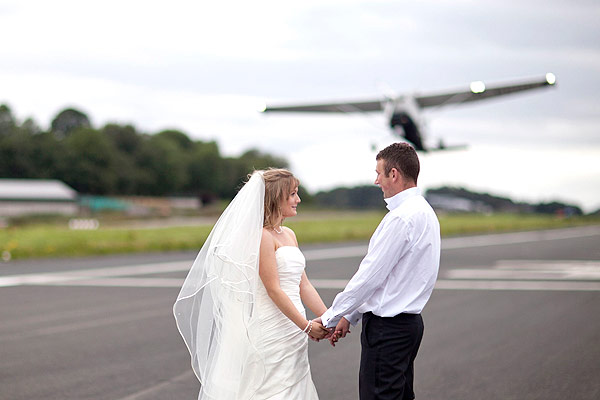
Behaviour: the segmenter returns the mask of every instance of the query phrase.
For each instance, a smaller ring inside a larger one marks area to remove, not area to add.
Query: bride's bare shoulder
[[[298,246],[297,239],[294,231],[290,228],[286,226],[282,226],[282,228],[288,235],[292,237],[296,245],[297,246]]]
[[[272,233],[268,228],[264,227],[262,229],[262,234],[263,240],[266,237],[273,237]]]
[[[269,229],[265,228],[263,228],[262,232],[261,245],[266,244],[275,244],[275,240],[273,235],[271,231]]]
[[[277,243],[271,231],[263,227],[261,242],[260,247],[261,258],[270,254],[274,255],[274,253],[277,247]]]

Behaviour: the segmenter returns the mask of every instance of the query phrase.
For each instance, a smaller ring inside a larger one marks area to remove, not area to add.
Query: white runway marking
[[[556,240],[577,238],[593,236],[600,234],[600,226],[587,226],[585,227],[580,227],[563,229],[521,232],[494,234],[452,238],[447,238],[442,241],[442,250],[469,248],[510,244],[526,243]]]
[[[452,269],[444,272],[436,284],[436,289],[463,290],[528,290],[571,291],[600,291],[600,261],[578,260],[499,260],[494,267],[476,268]]]
[[[44,284],[51,286],[82,286],[115,287],[181,287],[185,279],[169,278],[116,278],[87,279],[64,281],[66,282],[51,282]]]
[[[534,260],[501,260],[495,267],[489,268],[482,268],[452,269],[445,273],[444,277],[450,279],[500,279],[523,280],[600,280],[600,261],[578,261],[566,260],[562,261]]]
[[[310,281],[316,289],[334,289],[343,290],[348,282],[348,280],[340,279],[310,279]]]
[[[511,281],[489,280],[446,280],[439,279],[436,283],[435,290],[516,290],[539,291],[600,291],[600,282],[596,281],[584,282],[537,281]]]
[[[450,269],[441,274],[435,289],[518,290],[600,290],[600,261],[587,261],[509,260],[499,262],[495,267]],[[68,286],[143,287],[180,287],[184,278],[141,277],[139,275],[149,275],[187,271],[193,265],[191,261],[183,261],[76,270],[38,274],[8,275],[0,278],[0,287],[27,285]],[[600,235],[600,226],[591,226],[565,229],[497,234],[443,239],[442,246],[443,250],[577,238]],[[304,255],[308,261],[354,258],[362,258],[367,252],[367,245],[352,246],[305,250]],[[348,281],[343,279],[310,279],[314,286],[319,289],[343,289]]]
[[[347,258],[362,257],[366,255],[368,247],[367,245],[358,245],[356,246],[341,247],[337,248],[322,249],[304,250],[303,253],[307,261],[337,259]]]
[[[4,286],[33,285],[48,285],[75,284],[75,281],[83,281],[95,278],[144,275],[183,271],[187,271],[190,267],[192,263],[191,261],[181,261],[177,262],[171,262],[128,266],[91,269],[86,269],[38,274],[13,275],[0,278],[0,287]]]

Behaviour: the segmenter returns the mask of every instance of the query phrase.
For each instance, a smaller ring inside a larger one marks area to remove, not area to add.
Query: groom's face
[[[377,176],[374,183],[380,187],[383,192],[384,198],[388,198],[394,196],[392,185],[393,187],[393,181],[392,172],[386,177],[385,170],[385,161],[382,159],[378,159],[376,167],[376,172]]]

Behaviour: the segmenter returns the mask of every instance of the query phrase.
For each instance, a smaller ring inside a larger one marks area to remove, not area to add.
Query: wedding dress
[[[255,399],[284,400],[305,400],[318,399],[317,393],[311,377],[308,355],[308,335],[300,330],[293,322],[282,313],[269,297],[264,286],[260,284],[257,291],[257,303],[259,319],[263,336],[259,340],[259,345],[262,350],[264,359],[264,380],[255,395]],[[281,288],[288,296],[301,314],[305,315],[305,310],[300,298],[299,284],[305,267],[305,260],[301,251],[296,246],[281,246],[275,252]]]
[[[262,234],[264,210],[264,183],[262,171],[253,174],[220,217],[192,265],[174,305],[173,310],[178,329],[190,353],[192,368],[201,384],[199,400],[310,400],[318,398],[310,373],[307,351],[308,336],[281,312],[268,296],[259,276],[259,250]],[[296,246],[284,246],[277,249],[276,258],[281,287],[301,313],[305,313],[299,294],[299,285],[305,265],[304,256]]]

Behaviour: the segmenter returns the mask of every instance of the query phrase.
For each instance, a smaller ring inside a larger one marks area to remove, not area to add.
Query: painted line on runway
[[[48,286],[84,286],[107,287],[151,287],[155,288],[166,287],[181,287],[185,279],[169,278],[119,278],[115,277],[115,278],[84,279],[78,280],[73,280],[61,282],[51,282],[42,284]]]
[[[490,280],[451,280],[441,279],[436,282],[435,290],[485,290],[536,291],[600,291],[600,282],[595,281],[585,282],[546,281]]]
[[[51,286],[87,286],[110,287],[172,287],[177,288],[182,286],[184,280],[173,278],[102,278],[100,279],[76,280],[61,282],[52,282],[44,284]],[[343,279],[310,279],[313,286],[318,289],[344,289],[348,281]]]
[[[27,285],[76,286],[111,286],[110,281],[114,282],[112,286],[171,287],[176,285],[181,286],[182,280],[172,279],[149,278],[145,280],[139,279],[137,284],[133,281],[122,278],[114,279],[90,279],[94,278],[113,278],[127,276],[148,275],[175,272],[188,271],[194,261],[180,261],[176,262],[170,262],[136,265],[74,270],[61,272],[55,272],[40,274],[29,274],[0,277],[0,287]],[[304,251],[306,260],[310,261],[365,256],[367,245],[338,248],[309,250]]]
[[[304,250],[303,253],[307,261],[313,261],[334,259],[362,257],[366,255],[368,249],[368,245],[357,245],[355,246],[351,246],[334,248],[320,249]]]
[[[62,272],[56,272],[40,274],[35,274],[13,275],[0,278],[0,287],[7,286],[30,285],[58,285],[80,280],[87,280],[94,278],[125,276],[130,276],[176,272],[189,270],[192,264],[192,261],[180,261],[176,262],[171,262],[147,264],[127,266],[75,270]]]
[[[542,291],[600,291],[600,281],[579,281],[575,282],[567,281],[540,281],[498,280],[471,280],[449,279],[438,279],[435,286],[434,290],[519,290]],[[323,280],[315,279],[310,281],[316,289],[328,289],[343,290],[348,282],[347,280]]]
[[[549,230],[494,234],[462,237],[450,238],[442,240],[442,250],[460,249],[487,246],[525,243],[569,239],[587,237],[600,235],[600,226],[588,226],[584,227],[568,228],[563,229]]]
[[[443,277],[449,279],[489,279],[530,280],[561,280],[565,281],[584,280],[600,280],[600,261],[584,260],[499,260],[494,267],[472,268],[463,268],[453,269],[443,272]]]
[[[153,263],[137,265],[75,270],[37,274],[10,275],[0,278],[0,287],[27,285],[39,285],[96,286],[91,282],[97,282],[101,286],[110,286],[107,279],[90,279],[94,278],[106,278],[126,276],[148,275],[175,272],[188,271],[192,265],[194,261],[178,261],[174,262]],[[366,253],[367,245],[338,248],[309,250],[304,251],[306,261],[322,260],[364,256]],[[170,287],[173,280],[156,278],[157,286]],[[126,280],[119,279],[114,281],[116,286],[131,286],[125,284]],[[147,286],[152,287],[150,279],[147,279]],[[178,280],[180,286],[183,280]],[[140,286],[146,286],[140,281]]]
[[[0,287],[27,285],[74,286],[121,286],[144,287],[173,287],[181,284],[181,280],[166,278],[123,278],[134,276],[186,271],[191,267],[193,261],[170,262],[76,270],[35,274],[13,275],[0,277]],[[584,227],[539,231],[496,234],[444,239],[441,246],[444,250],[544,241],[586,237],[600,235],[600,226],[588,226]],[[312,261],[349,258],[361,258],[367,253],[367,245],[352,246],[305,250],[304,254],[307,261]],[[338,289],[346,286],[341,284],[342,280],[331,279],[329,280],[312,280],[313,284],[317,284],[321,288]],[[502,277],[500,273],[480,272],[483,278],[490,278],[486,274],[498,274],[493,277]],[[453,278],[461,279],[466,272],[459,270]],[[596,272],[591,271],[589,277],[596,277]],[[583,272],[579,272],[581,277],[585,276]]]
[[[349,280],[339,279],[310,279],[310,281],[316,289],[336,289],[343,290],[346,286]]]
[[[489,279],[437,279],[435,290],[503,290],[572,291],[600,291],[600,281],[572,281],[550,280],[511,280]],[[55,283],[51,285],[70,286],[120,287],[142,287],[149,288],[165,287],[180,288],[184,280],[170,279],[158,279],[113,278],[84,281],[69,281],[62,284]],[[343,290],[349,280],[339,279],[311,279],[311,282],[316,289]]]

